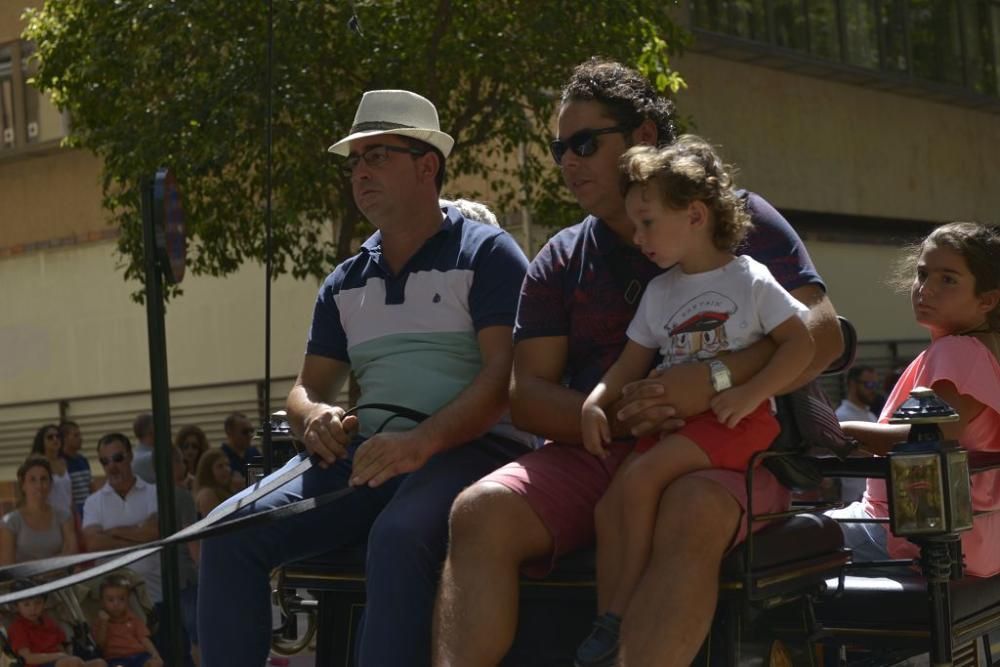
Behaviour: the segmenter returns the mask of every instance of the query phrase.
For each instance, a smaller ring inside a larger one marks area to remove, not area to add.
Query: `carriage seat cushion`
[[[836,521],[824,515],[803,513],[786,519],[776,521],[758,531],[753,537],[753,552],[752,567],[756,570],[767,570],[842,552],[844,545],[843,533]],[[745,542],[731,551],[723,561],[722,570],[723,577],[739,577],[743,571],[747,552],[747,543]]]

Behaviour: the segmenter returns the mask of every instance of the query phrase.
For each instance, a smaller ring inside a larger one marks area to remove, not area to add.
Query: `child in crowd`
[[[747,256],[733,255],[752,224],[740,197],[733,189],[730,174],[708,142],[688,134],[666,148],[633,147],[621,159],[627,212],[635,227],[634,241],[654,264],[671,269],[650,281],[627,332],[628,340],[621,354],[587,398],[582,409],[582,434],[587,451],[604,458],[612,433],[606,413],[627,383],[646,377],[659,351],[663,366],[706,361],[717,393],[708,412],[690,417],[678,432],[640,439],[617,473],[596,511],[600,613],[591,633],[578,649],[577,665],[584,667],[613,664],[617,654],[620,619],[648,562],[657,505],[665,487],[687,473],[710,468],[745,470],[753,454],[768,447],[780,429],[772,412],[771,396],[790,385],[804,371],[812,359],[813,341],[800,315],[808,310],[778,284],[766,267]],[[720,355],[751,345],[766,335],[777,345],[770,361],[747,382],[731,388],[731,376]]]
[[[66,652],[65,647],[67,640],[65,633],[45,611],[45,596],[38,596],[17,601],[14,605],[17,616],[8,628],[8,636],[11,647],[15,653],[23,659],[26,665],[38,665],[56,667],[106,667],[106,663],[100,659],[85,661]],[[33,585],[29,582],[19,582],[13,586],[13,590],[22,590]]]
[[[904,371],[888,397],[878,423],[843,421],[843,429],[871,453],[883,455],[908,437],[909,426],[885,424],[915,386],[929,387],[961,416],[958,422],[939,424],[943,435],[969,450],[1000,451],[1000,301],[1000,231],[977,223],[952,223],[939,227],[908,253],[901,264],[897,286],[909,290],[916,322],[930,332],[931,343]],[[975,516],[973,529],[961,535],[967,575],[989,577],[1000,573],[1000,512],[1000,471],[992,470],[971,477],[973,510],[994,513]],[[842,528],[857,561],[919,557],[918,546],[890,534],[882,523],[843,523]],[[863,500],[827,514],[839,518],[885,518],[889,515],[885,481],[869,479]]]
[[[110,667],[163,667],[163,662],[150,638],[150,633],[145,623],[133,613],[128,604],[129,587],[127,582],[117,577],[109,577],[101,583],[99,590],[101,608],[94,624],[95,639]]]

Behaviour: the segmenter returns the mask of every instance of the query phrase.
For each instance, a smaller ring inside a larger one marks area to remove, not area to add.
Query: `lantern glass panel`
[[[893,497],[893,532],[899,535],[930,534],[944,532],[947,528],[946,524],[941,464],[939,456],[935,454],[912,454],[890,457]]]
[[[973,514],[967,452],[963,450],[957,450],[947,453],[949,471],[950,503],[952,524],[950,528],[954,531],[967,530],[972,528]]]

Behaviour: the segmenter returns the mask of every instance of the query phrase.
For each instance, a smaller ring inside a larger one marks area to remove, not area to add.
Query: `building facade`
[[[674,63],[690,87],[679,96],[679,111],[739,169],[738,183],[765,196],[796,225],[826,281],[834,304],[857,325],[862,341],[861,358],[888,366],[920,349],[926,336],[913,323],[907,297],[892,292],[885,284],[900,245],[928,232],[934,224],[954,220],[1000,221],[1000,102],[997,71],[1000,64],[1000,2],[981,0],[695,0],[680,3],[676,15],[695,35],[691,49]],[[116,230],[108,226],[100,200],[100,161],[90,154],[58,146],[71,122],[28,84],[32,46],[20,38],[24,0],[0,0],[0,378],[0,469],[22,461],[36,427],[64,416],[80,422],[88,448],[106,430],[127,430],[135,413],[150,407],[145,310],[129,298],[134,286],[124,283],[115,250]],[[264,353],[264,278],[262,266],[250,265],[226,279],[187,276],[183,296],[167,306],[167,331],[173,426],[197,423],[218,443],[223,415],[234,409],[259,415]],[[279,406],[299,366],[317,283],[282,278],[273,285],[272,407]],[[552,230],[535,225],[530,233],[532,252]]]

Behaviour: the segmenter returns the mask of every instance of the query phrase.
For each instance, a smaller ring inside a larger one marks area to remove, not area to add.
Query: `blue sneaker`
[[[576,652],[575,667],[613,667],[617,659],[619,647],[619,635],[621,620],[620,616],[609,611],[597,617],[594,622],[592,632],[579,646]]]

